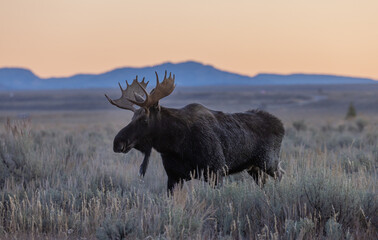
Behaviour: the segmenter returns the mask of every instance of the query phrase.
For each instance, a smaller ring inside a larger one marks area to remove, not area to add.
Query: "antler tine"
[[[107,99],[111,104],[115,105],[113,100],[108,97],[107,94],[104,94]]]
[[[165,81],[167,74],[167,70],[165,70],[165,74],[164,79]]]
[[[118,81],[118,85],[119,85],[121,91],[123,92],[124,91],[120,83]]]
[[[146,81],[145,83],[145,78],[144,76],[141,82],[141,85],[143,83],[146,87],[148,85],[149,81]],[[144,88],[146,88],[145,86]]]
[[[159,74],[155,71],[156,78],[157,82],[159,82],[158,75]]]
[[[156,78],[156,88],[159,84],[159,80],[157,72],[155,70]]]
[[[125,80],[127,86],[128,88],[129,84],[127,80]]]

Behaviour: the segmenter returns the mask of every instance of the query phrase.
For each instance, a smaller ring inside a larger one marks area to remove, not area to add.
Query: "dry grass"
[[[51,239],[93,239],[264,239],[377,239],[378,207],[376,190],[378,154],[378,122],[372,118],[348,121],[341,118],[335,123],[331,124],[321,120],[314,124],[301,121],[301,129],[296,128],[296,122],[286,122],[286,135],[283,143],[281,156],[286,174],[281,182],[268,181],[262,189],[245,173],[224,178],[222,183],[214,188],[197,180],[186,183],[182,189],[176,189],[173,197],[166,196],[166,177],[158,154],[154,152],[146,177],[142,180],[137,176],[142,157],[140,153],[133,151],[126,155],[112,153],[112,140],[119,128],[108,124],[99,124],[86,126],[73,124],[69,127],[57,129],[53,127],[39,126],[33,122],[9,121],[0,129],[0,239]]]

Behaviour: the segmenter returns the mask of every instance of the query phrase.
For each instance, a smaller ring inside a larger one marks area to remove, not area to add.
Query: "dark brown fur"
[[[259,177],[259,172],[263,171],[271,176],[280,178],[283,172],[279,166],[279,153],[284,131],[281,121],[269,113],[258,110],[253,110],[242,113],[231,114],[210,110],[199,104],[192,104],[180,109],[163,108],[158,105],[150,108],[148,115],[142,108],[136,111],[130,124],[120,131],[114,139],[114,151],[127,153],[131,148],[135,148],[146,154],[140,170],[141,175],[144,175],[147,168],[149,155],[151,148],[156,149],[161,155],[164,167],[168,177],[168,191],[172,190],[174,185],[182,181],[203,176],[206,181],[209,177],[209,173],[223,174],[231,174],[246,170],[258,183]]]

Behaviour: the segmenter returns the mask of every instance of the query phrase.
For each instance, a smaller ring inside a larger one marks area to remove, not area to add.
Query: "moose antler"
[[[137,101],[133,99],[127,99],[131,102],[136,105],[145,109],[147,109],[155,104],[161,99],[171,94],[175,88],[174,79],[175,81],[175,77],[174,73],[172,78],[171,72],[168,78],[167,77],[167,71],[165,71],[165,75],[163,80],[160,84],[157,72],[155,72],[156,76],[156,87],[151,92],[149,95],[144,86],[138,82],[137,82],[140,87],[143,91],[146,96],[145,100],[143,102]]]
[[[123,89],[120,83],[118,83],[121,90],[122,94],[121,98],[114,100],[110,99],[105,93],[105,96],[111,104],[123,109],[130,110],[134,112],[136,110],[133,105],[133,101],[143,99],[141,96],[145,93],[145,88],[148,86],[146,85],[150,82],[144,82],[145,78],[140,82],[138,82],[138,76],[136,76],[136,80],[135,78],[130,86],[127,81],[126,79],[126,85],[127,85],[126,89]]]

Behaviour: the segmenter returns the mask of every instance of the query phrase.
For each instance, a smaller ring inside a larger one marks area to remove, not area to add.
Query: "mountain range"
[[[378,82],[371,79],[331,75],[309,74],[292,74],[288,75],[272,74],[259,74],[253,77],[220,70],[212,66],[192,61],[186,61],[188,62],[174,63],[169,62],[153,66],[143,67],[125,67],[98,74],[78,74],[67,77],[40,78],[31,71],[23,68],[0,68],[0,90],[35,90],[58,89],[73,89],[96,88],[114,88],[118,86],[118,81],[124,86],[126,78],[130,84],[137,74],[140,80],[144,77],[155,84],[155,76],[154,72],[157,71],[161,81],[165,70],[176,74],[176,82],[177,86],[204,86],[227,85],[277,85],[320,84],[359,84],[378,83]]]

